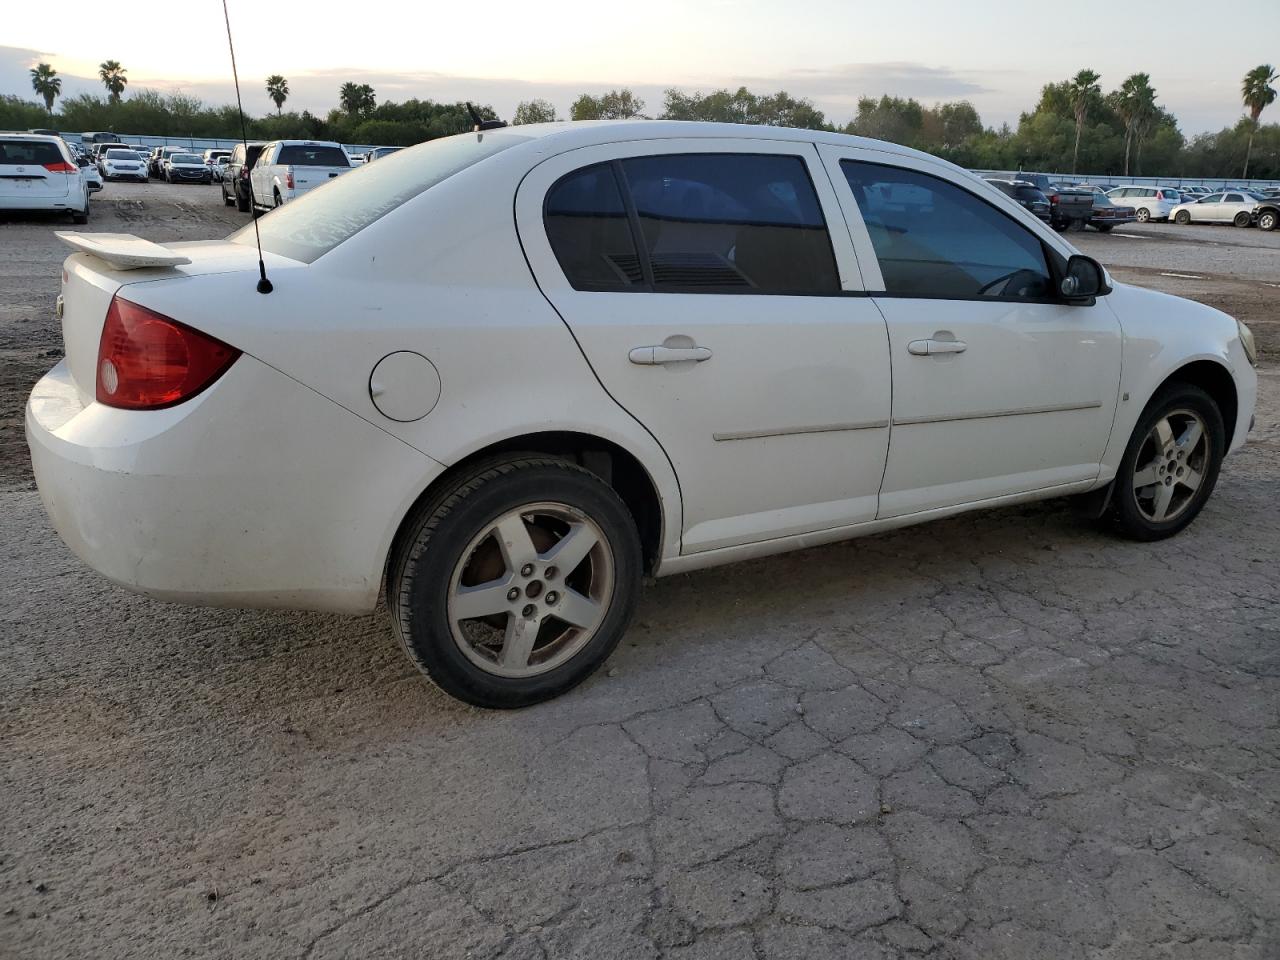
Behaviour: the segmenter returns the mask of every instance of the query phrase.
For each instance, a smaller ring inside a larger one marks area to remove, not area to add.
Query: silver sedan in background
[[[1195,201],[1182,203],[1174,207],[1169,219],[1176,224],[1201,223],[1230,223],[1240,227],[1249,227],[1255,219],[1255,208],[1262,198],[1246,191],[1226,191],[1210,194]]]

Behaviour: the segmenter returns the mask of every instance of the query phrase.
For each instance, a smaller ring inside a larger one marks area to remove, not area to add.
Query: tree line
[[[1160,104],[1148,73],[1135,73],[1105,94],[1097,72],[1085,68],[1070,78],[1044,85],[1034,108],[1021,114],[1016,126],[985,127],[972,103],[963,100],[924,105],[919,100],[888,95],[859,98],[854,117],[839,127],[810,101],[784,92],[757,94],[745,89],[690,93],[669,88],[659,111],[646,113],[646,103],[627,88],[580,96],[572,103],[567,120],[649,117],[771,125],[843,132],[890,141],[930,152],[970,168],[1193,177],[1238,177],[1280,178],[1280,124],[1261,124],[1262,111],[1276,100],[1277,70],[1265,64],[1246,72],[1240,87],[1244,115],[1220,131],[1184,138],[1173,115]],[[84,95],[62,99],[56,114],[53,107],[61,95],[61,79],[48,63],[30,69],[32,88],[44,104],[9,95],[0,97],[0,128],[56,127],[69,131],[104,129],[172,136],[239,138],[241,116],[234,105],[210,106],[183,94],[165,96],[144,89],[124,99],[128,73],[117,61],[107,60],[98,71],[107,97]],[[345,82],[338,91],[337,105],[324,115],[282,110],[290,95],[287,78],[277,74],[266,78],[265,90],[276,107],[275,115],[246,118],[248,135],[258,140],[291,137],[404,146],[470,129],[473,121],[465,104],[418,99],[379,102],[371,85]],[[550,101],[536,99],[520,102],[511,120],[516,124],[561,120]],[[477,108],[484,118],[497,118],[488,105]]]

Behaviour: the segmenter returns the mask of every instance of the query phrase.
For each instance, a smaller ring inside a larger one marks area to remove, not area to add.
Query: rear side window
[[[840,164],[864,220],[880,266],[887,294],[920,298],[989,298],[1039,299],[1048,297],[1053,285],[1042,245],[1034,234],[971,193],[943,179],[910,169],[845,160]]]
[[[636,157],[620,163],[634,205],[654,290],[790,294],[831,294],[841,289],[834,254],[818,199],[803,159],[794,156],[715,153]]]
[[[318,146],[286,145],[281,148],[278,163],[283,165],[304,166],[350,166],[349,160],[342,148],[331,146]]]
[[[576,171],[559,180],[548,193],[544,207],[544,220],[550,243],[562,269],[575,289],[601,291],[643,285],[644,278],[631,227],[612,163],[599,163]]]
[[[56,164],[66,162],[56,144],[48,141],[4,140],[0,138],[0,164],[11,165],[35,165]]]

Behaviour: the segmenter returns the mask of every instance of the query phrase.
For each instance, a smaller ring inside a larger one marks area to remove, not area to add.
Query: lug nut
[[[532,618],[536,612],[536,606],[533,604],[526,604],[522,611],[522,615],[526,618]]]
[[[558,600],[558,593],[554,591],[549,591],[545,597],[545,602],[549,605],[554,605]]]
[[[525,577],[528,577],[532,575],[534,571],[533,565],[526,563],[521,567],[520,574]]]
[[[556,567],[553,565],[547,567],[544,574],[547,579],[553,579],[557,575],[558,571]]]
[[[518,599],[520,595],[520,591],[517,587],[512,587],[507,594],[507,599],[510,601],[514,601]]]

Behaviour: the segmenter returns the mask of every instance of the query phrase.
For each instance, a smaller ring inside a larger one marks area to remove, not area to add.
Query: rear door
[[[682,552],[691,553],[873,520],[887,448],[891,392],[885,322],[864,292],[850,239],[812,143],[768,140],[668,139],[585,148],[549,159],[526,175],[516,198],[517,225],[531,266],[545,295],[566,321],[603,386],[662,444],[678,475],[683,501]]]
[[[820,148],[848,217],[867,286],[887,321],[893,369],[892,435],[878,516],[888,518],[1096,479],[1110,432],[1120,378],[1121,330],[1108,305],[1074,306],[1056,300],[1044,240],[975,184],[959,179],[940,164],[878,151],[823,144]]]
[[[69,162],[54,141],[0,137],[0,197],[7,205],[21,207],[27,202],[40,205],[66,199],[71,191],[72,177],[79,177],[78,168]]]

